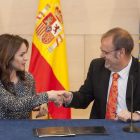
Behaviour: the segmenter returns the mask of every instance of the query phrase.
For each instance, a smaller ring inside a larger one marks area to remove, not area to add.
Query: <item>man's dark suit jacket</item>
[[[73,93],[73,99],[69,106],[67,107],[79,108],[83,109],[88,107],[88,106],[94,99],[94,104],[93,104],[90,116],[90,119],[105,119],[107,100],[107,96],[109,81],[111,71],[110,71],[104,67],[105,61],[103,58],[98,58],[100,59],[95,59],[91,62],[87,76],[87,77],[84,83],[79,90],[80,91],[75,92],[71,92]],[[134,76],[134,81],[133,100],[134,98],[133,107],[133,112],[136,111],[140,110],[140,63],[139,63],[137,58],[132,57],[132,62],[129,74],[127,86],[126,95],[126,102],[128,110],[131,111],[131,103],[132,83],[129,77],[132,75]]]

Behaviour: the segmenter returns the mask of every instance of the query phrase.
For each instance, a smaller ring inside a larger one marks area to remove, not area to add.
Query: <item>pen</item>
[[[116,111],[115,113],[114,111],[113,113],[117,115]]]

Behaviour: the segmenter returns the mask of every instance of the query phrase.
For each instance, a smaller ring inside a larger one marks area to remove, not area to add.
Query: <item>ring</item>
[[[62,103],[61,105],[60,103],[58,107],[61,107]]]
[[[44,112],[43,116],[47,115],[45,114]]]

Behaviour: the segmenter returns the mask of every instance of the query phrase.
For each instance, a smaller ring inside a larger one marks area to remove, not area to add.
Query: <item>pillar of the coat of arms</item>
[[[36,24],[40,18],[41,19],[42,16],[45,16],[46,11],[50,8],[52,7],[48,4],[47,4],[42,11],[40,11],[38,16],[37,17]]]
[[[60,35],[59,33],[59,38],[57,38],[55,43],[51,46],[46,49],[50,50],[48,51],[52,53],[55,48],[58,47],[60,42],[63,42],[64,34]]]

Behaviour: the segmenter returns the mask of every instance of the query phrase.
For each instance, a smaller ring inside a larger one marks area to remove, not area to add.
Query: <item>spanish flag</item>
[[[32,73],[35,79],[37,93],[39,93],[52,90],[69,90],[68,77],[67,59],[66,54],[65,36],[64,35],[63,21],[61,9],[60,2],[59,0],[40,0],[39,3],[38,11],[37,16],[36,25],[33,36],[32,49],[31,59],[30,61],[29,72]],[[51,116],[51,118],[56,119],[70,119],[71,117],[71,113],[70,109],[61,107],[56,107],[51,101],[49,104],[49,112]]]

